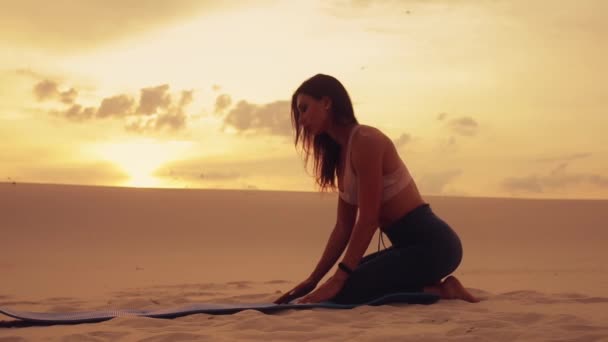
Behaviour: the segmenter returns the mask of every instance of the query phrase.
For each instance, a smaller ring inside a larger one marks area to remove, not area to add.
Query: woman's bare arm
[[[383,185],[382,162],[385,149],[387,145],[387,138],[383,135],[371,132],[368,134],[363,134],[352,141],[353,153],[351,157],[353,162],[353,166],[358,176],[358,193],[359,217],[353,229],[352,236],[347,250],[342,261],[347,267],[353,269],[358,265],[370,243],[375,231],[378,227],[379,215],[382,202]],[[343,278],[345,273],[340,273]]]
[[[356,217],[357,211],[357,207],[344,202],[340,197],[338,203],[337,217],[336,224],[330,236],[322,256],[315,269],[310,276],[309,278],[318,283],[334,265],[346,247],[350,238]]]

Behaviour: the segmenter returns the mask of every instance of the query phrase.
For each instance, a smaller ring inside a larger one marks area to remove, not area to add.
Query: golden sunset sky
[[[336,76],[350,92],[359,122],[377,127],[392,138],[424,195],[552,198],[608,198],[608,23],[608,1],[353,1],[127,1],[121,0],[53,1],[2,1],[0,41],[0,180],[5,181],[119,186],[315,191],[314,183],[294,145],[289,113],[289,97],[301,82],[319,72]]]

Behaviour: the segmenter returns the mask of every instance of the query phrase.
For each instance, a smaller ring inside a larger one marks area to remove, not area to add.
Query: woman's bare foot
[[[436,285],[425,287],[424,292],[440,295],[442,299],[461,299],[470,302],[475,303],[481,301],[475,297],[467,291],[457,278],[453,276],[449,276],[442,282],[434,284]]]

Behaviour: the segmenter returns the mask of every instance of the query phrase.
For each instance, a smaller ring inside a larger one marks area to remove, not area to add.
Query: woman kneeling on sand
[[[297,303],[310,303],[330,300],[337,303],[359,304],[393,292],[423,292],[437,294],[444,299],[461,299],[471,302],[479,301],[468,292],[454,276],[448,276],[458,268],[462,258],[462,247],[459,237],[449,225],[435,214],[421,196],[414,181],[391,140],[376,128],[358,123],[347,91],[337,79],[327,75],[317,74],[301,84],[292,97],[291,109],[296,147],[301,139],[307,162],[312,145],[317,184],[323,189],[335,189],[335,175],[339,193],[336,223],[321,259],[312,274],[304,281],[276,300],[276,304],[286,303],[298,298]],[[363,257],[377,228],[390,239],[393,246]],[[333,266],[348,244],[346,252],[335,274],[317,288],[318,283]]]

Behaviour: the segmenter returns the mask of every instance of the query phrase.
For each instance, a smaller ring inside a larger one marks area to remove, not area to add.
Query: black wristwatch
[[[350,275],[351,273],[352,275],[353,270],[352,270],[347,266],[343,263],[341,261],[338,265],[339,268],[345,272]]]

